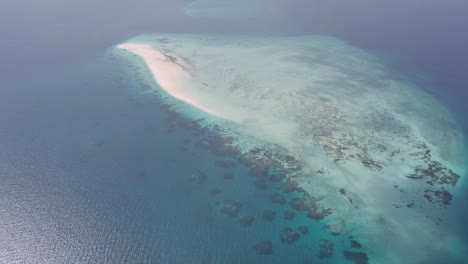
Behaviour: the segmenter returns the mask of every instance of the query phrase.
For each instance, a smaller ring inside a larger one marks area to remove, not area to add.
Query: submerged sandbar
[[[131,65],[144,65],[150,72],[149,76],[155,81],[152,91],[173,104],[175,111],[198,120],[203,127],[216,128],[216,133],[234,139],[233,144],[244,157],[261,162],[281,165],[283,169],[290,169],[288,176],[303,190],[318,199],[313,200],[314,208],[300,207],[333,230],[360,237],[363,244],[377,248],[386,246],[390,243],[395,246],[384,250],[385,254],[371,255],[371,259],[380,263],[395,263],[409,256],[422,262],[428,255],[428,250],[442,250],[447,245],[444,223],[444,208],[448,207],[458,184],[466,172],[462,130],[448,110],[429,94],[388,68],[378,57],[333,38],[317,36],[292,37],[205,36],[201,35],[158,35],[138,37],[118,46],[113,55],[123,58]],[[285,153],[295,161],[294,167],[279,155],[270,153]],[[201,111],[185,107],[186,103]]]

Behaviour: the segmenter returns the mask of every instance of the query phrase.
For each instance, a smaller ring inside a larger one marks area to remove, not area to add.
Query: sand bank
[[[225,118],[208,106],[190,96],[190,91],[187,91],[187,87],[191,85],[198,85],[193,77],[189,72],[187,65],[182,65],[181,62],[176,62],[177,58],[153,48],[151,45],[134,43],[125,43],[117,46],[117,48],[130,52],[140,57],[144,62],[153,75],[156,82],[167,93],[181,101],[191,105],[202,111],[218,117]]]
[[[411,83],[395,75],[375,56],[336,39],[324,37],[258,37],[179,35],[142,36],[117,47],[138,56],[144,61],[158,85],[169,95],[217,118],[200,120],[201,126],[217,128],[216,132],[234,139],[233,145],[243,154],[260,149],[268,155],[254,158],[280,163],[285,160],[272,160],[272,153],[287,152],[301,164],[301,170],[293,177],[300,187],[316,197],[322,197],[321,206],[333,209],[333,214],[324,219],[324,224],[343,223],[347,228],[348,235],[361,237],[367,245],[381,245],[388,258],[403,259],[408,256],[423,260],[429,251],[445,246],[444,210],[450,203],[450,193],[455,193],[457,183],[466,171],[462,131],[447,109],[434,98]],[[395,263],[399,261],[385,261],[374,259],[378,263]],[[407,224],[408,219],[415,219],[417,225]],[[396,246],[392,248],[384,247],[385,242]],[[180,111],[183,106],[179,105],[173,109]],[[159,87],[155,87],[155,92],[160,92]]]

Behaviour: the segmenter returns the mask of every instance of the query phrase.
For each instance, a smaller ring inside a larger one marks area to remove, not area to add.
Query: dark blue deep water
[[[7,1],[0,3],[0,263],[311,263],[318,253],[320,238],[334,240],[333,236],[299,214],[292,222],[284,218],[285,207],[270,202],[270,197],[281,187],[269,182],[265,190],[256,186],[247,169],[239,164],[231,169],[217,166],[215,161],[231,159],[217,156],[196,146],[196,142],[211,135],[195,129],[189,129],[191,122],[175,115],[156,98],[141,95],[137,81],[105,57],[106,50],[117,43],[143,33],[224,33],[296,35],[301,34],[325,34],[344,39],[357,46],[388,56],[395,68],[415,78],[450,108],[468,132],[468,63],[467,4],[462,1],[398,1],[377,4],[372,1],[354,1],[350,3],[295,0],[287,4],[283,16],[273,19],[216,22],[185,17],[179,11],[186,1],[85,1]],[[468,222],[468,186],[464,186],[448,213],[461,238],[468,240],[468,229],[461,224]],[[280,246],[277,233],[285,226],[296,228],[306,222],[309,226],[309,233],[291,247]],[[234,199],[242,203],[242,212],[235,219],[220,212],[224,199]],[[252,246],[263,239],[272,239],[275,255],[257,256]],[[241,227],[238,218],[249,215],[256,218],[250,228]],[[197,169],[208,176],[202,184],[192,181],[191,176]],[[261,218],[265,210],[276,211],[276,220],[270,223]],[[463,260],[441,257],[432,263],[467,263]],[[337,263],[345,263],[339,255],[333,260]],[[341,245],[335,245],[335,250],[340,253]]]

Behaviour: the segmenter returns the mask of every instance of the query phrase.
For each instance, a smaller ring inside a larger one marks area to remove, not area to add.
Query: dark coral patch
[[[216,166],[226,168],[232,168],[237,166],[237,165],[234,161],[228,160],[217,160],[215,163]]]
[[[246,216],[240,219],[240,223],[241,227],[248,227],[252,225],[254,223],[255,219],[253,216]]]
[[[263,240],[265,241],[261,241],[254,246],[254,248],[257,254],[260,255],[271,255],[273,252],[273,244],[271,240]]]
[[[344,255],[346,259],[351,261],[355,263],[356,264],[368,264],[369,262],[367,254],[363,252],[345,251],[344,250]]]
[[[424,196],[429,202],[434,203],[440,203],[446,206],[451,204],[451,199],[452,201],[453,196],[451,193],[444,189],[435,191],[426,189],[424,192],[425,192]]]
[[[291,178],[293,177],[288,177],[283,185],[283,188],[286,193],[290,193],[294,191],[301,192],[305,194],[306,195],[308,195],[308,192],[303,189],[304,188],[299,187],[299,185],[296,181]]]
[[[320,241],[320,246],[319,257],[320,259],[329,258],[333,256],[334,252],[334,243],[328,240],[322,239]]]
[[[280,204],[285,204],[286,202],[286,200],[284,196],[278,193],[274,193],[271,198],[271,200],[273,203]]]
[[[217,187],[213,187],[213,188],[209,190],[209,194],[212,196],[219,195],[217,194],[221,193],[221,189]]]
[[[263,219],[266,221],[270,222],[274,220],[276,216],[276,212],[275,212],[271,210],[265,210],[263,213]]]
[[[351,247],[354,248],[359,249],[363,246],[355,240],[351,240],[350,243],[351,241]]]
[[[230,137],[209,137],[211,138],[206,138],[199,141],[196,145],[201,148],[210,150],[213,154],[220,156],[224,155],[235,156],[239,154],[239,151],[232,145],[233,141],[234,140]]]
[[[164,125],[164,130],[169,133],[172,133],[176,131],[177,130],[176,125],[175,125],[172,123],[168,123]]]
[[[224,203],[222,211],[224,213],[231,216],[237,216],[240,211],[242,206],[239,202],[232,200],[224,200]]]
[[[416,167],[413,173],[406,176],[408,178],[415,179],[419,179],[426,180],[427,183],[433,186],[446,184],[447,185],[455,186],[459,180],[460,176],[448,168],[443,165],[439,162],[435,161],[428,162],[426,167],[420,166]]]
[[[266,190],[268,186],[267,187],[267,183],[265,179],[263,178],[257,178],[259,179],[255,180],[255,187],[256,187],[261,190]]]
[[[345,196],[351,204],[353,204],[353,200],[352,200],[347,192],[344,188],[341,188],[339,191],[341,195]]]
[[[178,119],[179,117],[179,116],[176,112],[168,110],[166,111],[165,112],[165,117],[164,117],[166,121],[173,121]]]
[[[307,198],[295,198],[290,201],[290,206],[295,209],[298,210],[307,212],[307,217],[308,217],[315,220],[320,220],[329,215],[332,213],[331,209],[327,208],[327,209],[322,206],[318,206],[317,202],[321,200],[321,198],[316,198],[311,197]]]
[[[270,178],[269,176],[270,181],[275,182],[280,182],[287,177],[283,174],[272,174],[274,175],[270,175]]]
[[[183,152],[187,152],[189,149],[187,147],[183,146],[178,149]]]
[[[309,230],[307,226],[299,226],[298,229],[301,234],[305,235],[309,233]]]
[[[287,227],[285,228],[283,228],[280,234],[280,241],[283,243],[287,244],[291,244],[298,240],[300,235],[291,228]]]
[[[252,167],[249,173],[251,176],[258,177],[268,177],[273,170],[273,174],[278,174],[280,170],[280,172],[285,174],[289,174],[296,173],[299,169],[299,165],[297,161],[291,156],[287,155],[287,153],[282,151],[272,151],[259,148],[255,148],[247,153],[243,154],[238,157],[239,162],[247,166],[251,166]],[[284,162],[288,164],[287,169],[281,164]]]
[[[229,180],[233,179],[234,177],[234,175],[230,173],[225,173],[223,176],[224,179]]]
[[[296,214],[292,211],[288,211],[290,210],[284,212],[284,219],[287,220],[292,221],[295,217]]]
[[[268,165],[262,164],[257,164],[257,165],[251,168],[249,172],[249,175],[255,177],[263,177],[267,176],[268,170],[269,169]]]
[[[370,170],[381,171],[383,168],[380,163],[371,159],[365,155],[358,154],[357,153],[356,158],[361,161],[362,164]]]
[[[208,177],[207,176],[206,174],[198,170],[195,170],[193,174],[192,172],[191,179],[192,181],[198,184],[202,184],[206,182]]]

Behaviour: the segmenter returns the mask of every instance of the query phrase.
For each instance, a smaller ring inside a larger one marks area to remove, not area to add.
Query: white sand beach
[[[220,117],[214,110],[205,105],[201,102],[196,100],[190,96],[187,90],[187,86],[194,81],[192,76],[179,65],[170,60],[170,58],[166,55],[147,44],[125,43],[117,46],[118,49],[126,50],[142,58],[153,75],[155,80],[162,89],[172,96],[201,110],[212,115]]]

